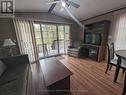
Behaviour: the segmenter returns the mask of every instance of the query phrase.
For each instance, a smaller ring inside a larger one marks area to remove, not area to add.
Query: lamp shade
[[[5,39],[4,42],[3,47],[7,47],[17,45],[10,39]]]

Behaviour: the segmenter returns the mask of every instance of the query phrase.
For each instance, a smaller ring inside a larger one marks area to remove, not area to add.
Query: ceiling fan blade
[[[69,4],[76,8],[79,8],[80,6],[80,5],[75,3],[71,1],[67,1]]]
[[[50,13],[51,13],[53,9],[54,9],[57,4],[58,3],[53,3],[48,11]],[[56,1],[61,1],[59,0],[53,0]]]
[[[50,14],[52,11],[55,7],[57,3],[54,3],[54,5],[53,3],[48,11]]]
[[[50,5],[51,4],[59,3],[61,1],[54,1],[46,3]]]

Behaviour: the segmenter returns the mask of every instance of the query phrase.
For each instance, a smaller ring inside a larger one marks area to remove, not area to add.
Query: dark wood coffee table
[[[48,88],[51,95],[61,95],[65,93],[70,91],[70,77],[73,73],[65,66],[58,60],[54,57],[55,58],[49,58],[42,60],[41,59],[41,64],[44,77],[45,81],[45,84],[47,88]]]

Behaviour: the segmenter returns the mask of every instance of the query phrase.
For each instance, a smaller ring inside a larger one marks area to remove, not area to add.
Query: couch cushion
[[[0,77],[6,69],[6,65],[0,60]]]
[[[74,47],[78,48],[81,44],[81,42],[79,41],[74,41],[73,44]]]
[[[14,65],[10,64],[12,65],[8,66],[6,72],[1,76],[0,81],[0,95],[26,95],[26,86],[27,88],[26,84],[27,86],[28,76],[29,68],[29,64],[12,64]]]
[[[0,85],[0,95],[16,95],[17,93],[17,91],[16,91],[19,85],[17,85],[17,81],[13,80],[15,81],[12,81],[2,85]]]
[[[0,85],[0,95],[26,95],[26,89],[27,81],[23,78],[19,77],[21,78],[18,78],[10,82],[6,83],[2,85]]]
[[[27,78],[27,77],[29,66],[28,64],[13,64],[12,66],[12,64],[9,66],[7,66],[7,69],[3,75],[1,76],[0,81],[0,85],[4,83],[9,82],[12,80],[16,79],[20,77],[24,77]]]

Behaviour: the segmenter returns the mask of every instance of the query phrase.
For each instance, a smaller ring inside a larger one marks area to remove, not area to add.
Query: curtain
[[[122,49],[126,49],[126,13],[122,13],[124,14],[118,14],[115,16],[114,25],[115,23],[114,28],[114,36],[113,41],[115,45],[115,50]]]
[[[28,54],[30,62],[32,63],[35,62],[39,62],[38,54],[36,46],[35,36],[34,31],[33,22],[28,20],[20,19],[15,19],[13,20],[16,33],[18,43],[21,55],[22,54]]]

